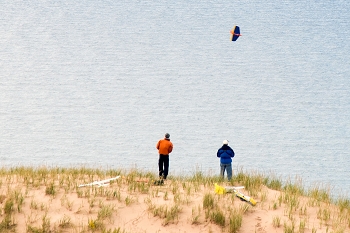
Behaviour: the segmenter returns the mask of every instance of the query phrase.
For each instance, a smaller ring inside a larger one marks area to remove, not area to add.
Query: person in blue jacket
[[[219,149],[217,153],[217,157],[220,157],[220,163],[221,171],[220,169],[220,174],[224,179],[224,175],[226,169],[228,181],[229,180],[230,181],[232,177],[232,159],[235,155],[234,151],[233,150],[229,145],[228,147],[228,140],[224,140],[223,142],[223,146]]]

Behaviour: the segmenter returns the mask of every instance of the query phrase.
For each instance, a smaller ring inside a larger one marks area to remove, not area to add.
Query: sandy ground
[[[14,175],[10,177],[3,177],[1,181],[0,198],[1,217],[0,232],[117,232],[134,233],[153,232],[157,233],[204,232],[230,232],[230,214],[233,209],[241,210],[242,222],[240,229],[236,232],[244,233],[259,232],[263,233],[280,232],[318,232],[350,232],[350,214],[348,209],[342,210],[330,203],[324,203],[313,199],[309,197],[295,196],[296,206],[285,200],[289,199],[285,193],[269,189],[263,186],[253,197],[258,203],[254,206],[240,200],[231,193],[219,195],[214,192],[214,185],[200,185],[173,180],[167,180],[163,186],[157,186],[145,179],[138,179],[131,181],[123,177],[107,186],[100,187],[96,186],[78,187],[79,183],[58,182],[52,184],[47,181],[27,183]],[[215,207],[223,211],[225,218],[225,226],[220,226],[206,214],[215,209],[208,210],[204,208],[204,200],[206,194],[215,199]],[[242,192],[249,196],[249,192],[243,189]],[[169,214],[174,207],[174,215]],[[165,211],[171,216],[165,217]]]

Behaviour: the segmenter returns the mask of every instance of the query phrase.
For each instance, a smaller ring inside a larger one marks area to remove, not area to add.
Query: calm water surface
[[[214,174],[219,173],[219,161],[215,154],[224,139],[228,139],[236,154],[233,164],[235,170],[241,168],[255,171],[272,172],[285,178],[299,176],[308,184],[323,183],[350,196],[350,58],[349,1],[264,1],[205,1],[200,2],[180,0],[173,3],[158,1],[61,1],[6,1],[0,3],[0,166],[32,165],[73,166],[78,165],[119,168],[135,167],[157,172],[157,152],[154,145],[166,132],[170,132],[174,147],[170,164],[170,174],[191,174],[197,169]],[[234,25],[240,25],[242,36],[235,42],[229,41],[229,32]]]

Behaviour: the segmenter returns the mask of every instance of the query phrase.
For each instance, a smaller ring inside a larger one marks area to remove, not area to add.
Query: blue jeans
[[[231,163],[229,164],[224,164],[220,163],[221,171],[220,169],[220,174],[223,179],[224,177],[225,169],[227,173],[227,177],[229,181],[231,180],[232,176],[232,167]]]

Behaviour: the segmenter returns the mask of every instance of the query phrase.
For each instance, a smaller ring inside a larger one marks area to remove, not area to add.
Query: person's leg
[[[232,177],[232,165],[231,164],[227,164],[226,167],[228,180],[230,181]]]
[[[220,164],[220,175],[223,179],[224,177],[225,169],[225,165],[221,163]]]
[[[163,169],[163,162],[164,164],[163,160],[163,156],[159,155],[159,159],[158,163],[159,169],[159,177],[162,177],[163,175],[164,170]]]
[[[164,179],[166,179],[168,175],[169,167],[169,156],[164,156]]]

